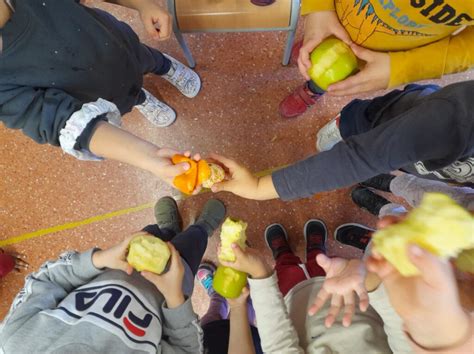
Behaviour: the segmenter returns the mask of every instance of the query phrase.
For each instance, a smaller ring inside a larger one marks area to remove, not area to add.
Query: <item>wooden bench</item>
[[[248,0],[168,0],[168,9],[173,18],[173,29],[190,67],[195,67],[195,62],[191,52],[182,34],[186,33],[207,32],[247,32],[270,31],[287,31],[288,33],[282,64],[287,65],[289,60],[296,30],[300,5],[300,0],[277,0],[271,5],[262,7],[254,5]]]

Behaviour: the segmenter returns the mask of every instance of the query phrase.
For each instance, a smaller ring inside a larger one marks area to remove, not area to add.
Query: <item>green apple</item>
[[[321,89],[326,90],[332,84],[343,80],[355,72],[358,66],[357,59],[349,46],[342,41],[336,38],[328,38],[321,42],[312,52],[310,56],[312,65],[308,72],[310,77]]]
[[[232,268],[220,265],[217,269],[214,275],[213,283],[213,287],[216,292],[225,298],[233,299],[239,297],[243,289],[247,283],[247,274],[243,272],[236,270]]]

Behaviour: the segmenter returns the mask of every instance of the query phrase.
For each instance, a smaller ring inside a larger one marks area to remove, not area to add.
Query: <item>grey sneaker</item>
[[[172,68],[168,74],[162,75],[163,78],[174,86],[185,96],[189,98],[195,97],[199,92],[201,88],[201,80],[198,74],[194,71],[183,64],[174,58],[166,54],[162,54],[171,61]]]
[[[156,222],[160,229],[167,229],[172,231],[176,234],[181,233],[181,219],[176,201],[170,197],[163,197],[155,204],[154,211]]]
[[[146,97],[145,101],[141,104],[135,106],[145,118],[153,124],[158,127],[167,127],[174,123],[176,119],[176,114],[174,110],[166,104],[159,100],[146,90],[142,89],[144,92]]]
[[[206,231],[209,237],[212,236],[213,233],[219,226],[224,220],[226,213],[226,209],[224,204],[219,200],[215,199],[211,199],[206,202],[200,215],[195,224],[203,227]]]
[[[340,114],[339,114],[334,118],[322,128],[318,131],[317,136],[316,147],[319,152],[331,150],[334,145],[343,140],[342,139],[338,125],[339,124]]]

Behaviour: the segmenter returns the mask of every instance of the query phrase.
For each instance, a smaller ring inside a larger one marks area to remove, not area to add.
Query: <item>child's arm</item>
[[[143,169],[149,171],[162,179],[172,185],[172,179],[189,168],[189,164],[185,163],[174,165],[171,161],[171,157],[178,152],[170,149],[161,149],[155,145],[117,127],[106,122],[99,122],[91,136],[88,148],[95,155],[123,162]]]
[[[186,299],[182,290],[185,268],[178,252],[172,244],[168,243],[171,253],[171,261],[169,270],[165,274],[159,275],[145,271],[141,272],[142,276],[155,285],[158,290],[163,296],[165,300],[162,307],[163,319],[163,338],[161,345],[163,348],[163,353],[185,353],[194,354],[203,352],[202,348],[203,338],[202,330],[198,323],[198,316],[194,313],[190,297]]]
[[[278,287],[277,277],[262,257],[260,253],[254,249],[248,247],[244,252],[235,242],[232,246],[236,258],[235,262],[222,262],[223,265],[231,267],[235,269],[249,274],[250,293],[255,311],[263,352],[268,353],[303,354],[304,350],[299,345],[299,339],[298,334],[289,317],[283,297]]]
[[[382,173],[387,173],[420,161],[440,160],[444,159],[453,161],[464,153],[469,145],[469,134],[473,129],[472,121],[466,120],[466,114],[457,112],[457,102],[439,98],[425,99],[399,118],[380,125],[370,131],[350,137],[346,140],[338,143],[329,151],[321,152],[275,172],[270,176],[256,178],[246,168],[229,159],[215,158],[230,169],[231,180],[213,186],[213,191],[228,191],[249,199],[263,200],[279,197],[284,200],[289,200],[310,197],[317,193],[336,189],[352,185]],[[463,90],[469,90],[470,85],[466,85]],[[440,143],[433,144],[433,140]]]
[[[107,2],[116,4],[136,10],[140,13],[141,18],[146,30],[152,37],[158,40],[165,40],[169,38],[171,34],[172,21],[168,12],[157,5],[154,0],[104,0]]]
[[[460,72],[468,70],[474,66],[474,25],[471,25],[455,36],[450,36],[444,39],[428,45],[407,51],[394,52],[390,52],[391,70],[389,87],[394,87],[406,83],[429,79],[439,78],[445,74]]]
[[[171,162],[168,157],[175,151],[159,148],[145,141],[106,122],[117,122],[121,116],[115,105],[102,99],[97,101],[84,104],[61,90],[55,89],[39,89],[10,85],[2,85],[0,89],[0,119],[8,128],[20,129],[36,142],[41,144],[48,143],[55,146],[60,146],[66,152],[81,159],[95,159],[100,156],[118,160],[147,170],[164,179],[169,183],[173,174],[178,174],[188,168],[188,164],[172,166]],[[95,123],[94,129],[89,131],[89,127]]]
[[[247,308],[248,307],[247,300],[248,302],[249,290],[245,287],[241,295],[236,299],[226,299],[230,307],[230,328],[229,341],[228,354],[238,354],[242,353],[251,354],[255,354],[255,348],[252,337],[252,333],[250,327]]]

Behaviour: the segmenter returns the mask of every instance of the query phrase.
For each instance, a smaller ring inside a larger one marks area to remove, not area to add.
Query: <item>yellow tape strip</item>
[[[59,225],[14,237],[9,238],[4,240],[0,240],[0,247],[14,244],[49,234],[71,229],[90,224],[102,221],[123,215],[134,213],[146,209],[154,207],[154,203],[149,203],[141,205],[135,207],[123,209],[95,216],[82,220],[65,224]]]
[[[116,217],[141,211],[153,207],[155,203],[154,202],[119,210],[95,216],[82,220],[78,221],[55,226],[48,228],[5,239],[6,240],[0,240],[0,247],[1,247],[18,243],[31,239],[54,233],[75,228],[86,225],[102,221]],[[255,173],[257,177],[268,175],[277,170],[287,166],[281,166],[279,167],[266,170]]]

